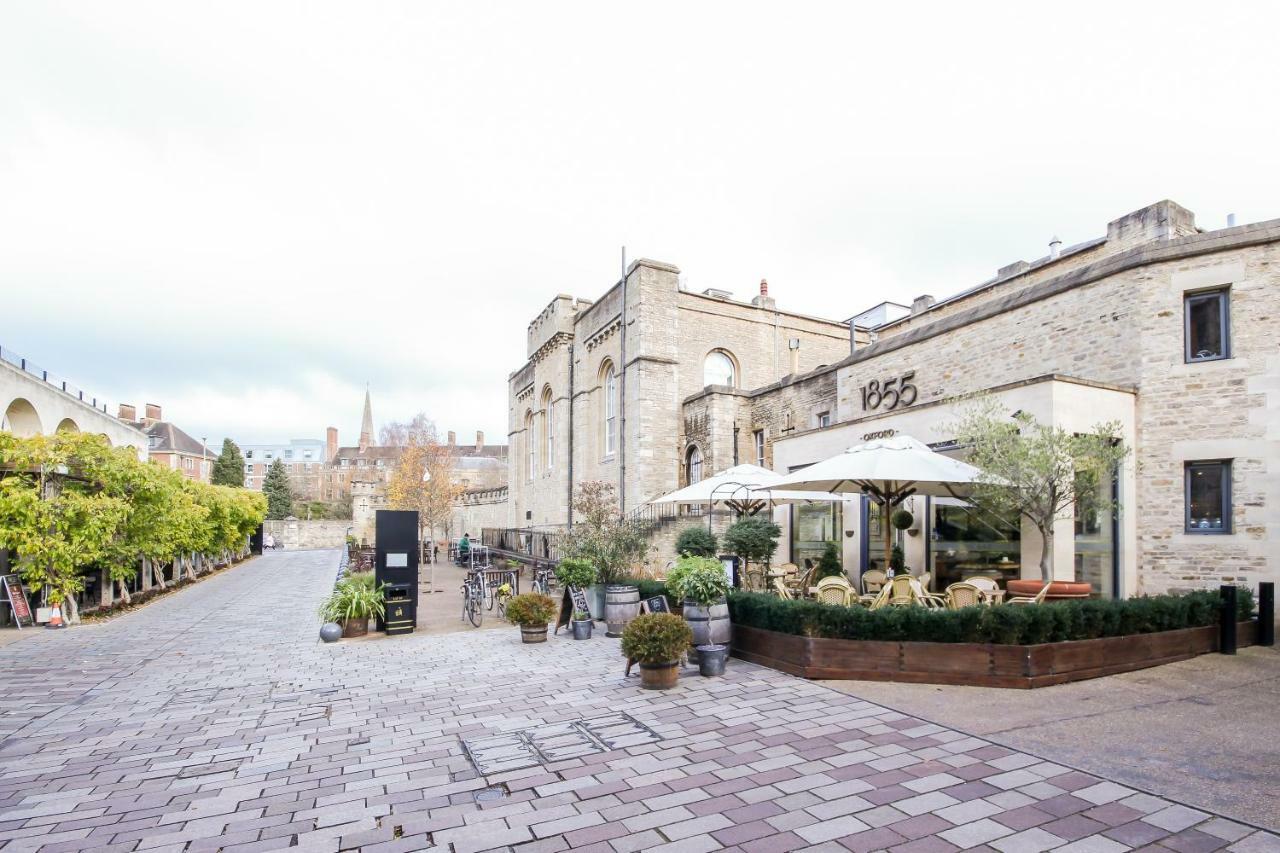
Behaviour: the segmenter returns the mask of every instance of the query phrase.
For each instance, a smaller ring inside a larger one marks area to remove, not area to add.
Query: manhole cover
[[[471,762],[483,776],[532,767],[596,753],[659,741],[660,736],[624,712],[599,717],[544,725],[505,734],[463,740],[463,746]]]

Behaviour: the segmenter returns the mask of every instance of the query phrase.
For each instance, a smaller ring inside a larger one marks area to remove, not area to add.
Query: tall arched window
[[[525,439],[527,451],[527,479],[532,480],[536,473],[536,465],[537,443],[534,426],[534,417],[532,411],[527,411],[525,418]]]
[[[611,363],[606,366],[604,377],[604,447],[606,456],[612,455],[616,452],[618,437],[617,423],[618,403],[618,393],[617,378],[613,367]]]
[[[736,369],[734,361],[728,353],[722,350],[712,350],[706,357],[704,361],[704,386],[714,385],[736,387]]]
[[[703,459],[701,451],[697,445],[693,445],[688,450],[686,456],[686,466],[687,484],[690,485],[700,482],[703,476]]]
[[[544,463],[547,471],[552,471],[554,458],[554,423],[552,407],[553,394],[549,386],[543,390],[542,399],[544,455]]]

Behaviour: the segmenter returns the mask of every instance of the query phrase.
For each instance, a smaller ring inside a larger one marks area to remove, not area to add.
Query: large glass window
[[[1225,289],[1186,295],[1184,301],[1185,343],[1185,361],[1192,362],[1222,359],[1229,357],[1229,291]]]
[[[605,397],[604,405],[605,423],[604,443],[606,456],[614,454],[616,450],[617,440],[617,386],[616,375],[611,364],[606,371],[604,383]]]
[[[1074,532],[1074,558],[1075,580],[1091,584],[1093,595],[1104,598],[1114,598],[1118,592],[1115,588],[1116,575],[1115,504],[1102,511],[1096,509],[1084,510],[1077,504],[1075,509]],[[1100,504],[1110,503],[1115,493],[1115,480],[1107,480],[1098,484]]]
[[[1185,470],[1186,532],[1196,534],[1226,534],[1232,531],[1231,480],[1231,460],[1186,462]]]
[[[791,529],[792,561],[804,570],[816,565],[829,543],[834,543],[839,554],[841,548],[840,539],[842,528],[842,504],[838,502],[793,503]]]
[[[696,444],[687,451],[686,464],[687,484],[690,485],[700,482],[703,476],[703,457],[700,449]]]
[[[953,498],[931,498],[932,524],[930,530],[930,563],[934,589],[944,589],[947,585],[975,576],[988,577],[1002,584],[1020,577],[1020,525],[1017,518],[1005,519],[982,512],[967,502]]]
[[[704,386],[718,385],[734,387],[736,383],[736,372],[733,360],[725,351],[715,350],[708,354],[704,362]]]

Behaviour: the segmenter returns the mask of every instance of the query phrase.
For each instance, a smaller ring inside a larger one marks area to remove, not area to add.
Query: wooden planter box
[[[1218,650],[1219,631],[1217,625],[1147,634],[1043,644],[1032,646],[984,644],[844,640],[801,637],[734,624],[732,650],[735,657],[805,678],[889,681],[1015,688],[1034,688],[1116,674],[1182,660]],[[1253,644],[1255,621],[1238,624],[1238,645],[1242,647]]]

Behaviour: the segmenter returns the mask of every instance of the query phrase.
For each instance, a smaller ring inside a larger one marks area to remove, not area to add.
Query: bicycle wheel
[[[485,607],[491,611],[495,608],[496,590],[497,584],[493,581],[485,579],[482,583]]]

